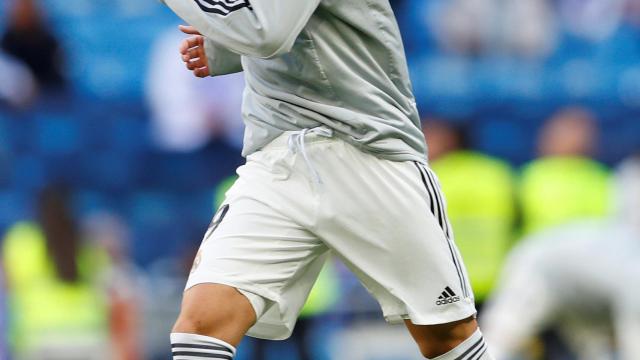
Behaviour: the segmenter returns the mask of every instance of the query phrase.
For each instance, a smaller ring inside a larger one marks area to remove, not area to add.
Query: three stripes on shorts
[[[451,236],[452,233],[450,224],[447,218],[445,204],[444,200],[441,194],[441,188],[434,173],[427,167],[415,161],[414,163],[420,174],[423,183],[428,194],[431,213],[437,218],[438,222],[444,233],[452,260],[457,272],[461,287],[464,297],[469,297],[469,293],[466,285],[467,283],[464,271],[455,249]]]
[[[235,11],[245,8],[252,10],[249,0],[194,0],[201,10],[208,13],[218,14],[224,17],[230,14]]]

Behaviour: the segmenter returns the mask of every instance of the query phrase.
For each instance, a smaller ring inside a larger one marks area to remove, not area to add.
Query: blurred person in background
[[[557,28],[552,6],[547,2],[535,0],[506,1],[496,0],[457,0],[443,2],[434,18],[434,23],[436,35],[443,47],[465,55],[485,55],[489,53],[506,54],[534,58],[542,57],[550,53],[555,47],[557,40]]]
[[[20,222],[10,228],[4,240],[2,257],[7,275],[7,283],[11,315],[9,329],[13,354],[16,359],[106,359],[133,360],[141,358],[138,347],[137,288],[133,269],[127,253],[126,245],[129,240],[126,227],[118,218],[110,215],[98,215],[91,217],[79,228],[69,206],[69,194],[65,189],[54,186],[47,188],[41,193],[38,204],[38,222]]]
[[[45,23],[42,13],[35,0],[13,0],[13,6],[10,11],[6,29],[0,40],[0,47],[8,54],[23,62],[35,76],[38,85],[45,90],[59,90],[65,86],[66,82],[63,69],[64,57],[60,44],[55,35]]]
[[[560,0],[555,2],[557,8],[558,18],[563,27],[571,34],[595,42],[605,40],[615,33],[618,29],[624,17],[625,11],[635,0]]]
[[[640,359],[640,276],[640,157],[626,161],[617,174],[618,211],[616,217],[606,220],[583,220],[540,231],[523,239],[510,255],[503,271],[498,290],[491,298],[480,319],[487,337],[495,348],[497,358],[505,360],[519,358],[527,341],[547,327],[554,326],[579,360],[607,360],[612,359],[631,360]]]
[[[83,220],[82,229],[83,234],[82,238],[88,245],[105,252],[109,262],[98,275],[101,288],[105,290],[108,301],[109,311],[109,331],[111,335],[111,352],[114,359],[123,360],[136,360],[142,358],[140,349],[141,337],[139,333],[140,327],[140,307],[143,295],[140,290],[140,273],[131,260],[129,253],[129,245],[131,241],[128,227],[118,216],[108,213],[96,213]],[[155,296],[153,293],[148,296]]]
[[[441,181],[446,198],[449,217],[452,227],[456,230],[455,240],[467,265],[472,286],[477,301],[480,305],[492,289],[514,235],[514,226],[516,218],[515,201],[515,176],[509,164],[476,151],[470,150],[464,125],[436,119],[427,119],[422,126],[429,146],[430,164]],[[473,181],[469,181],[469,174],[473,174]]]
[[[8,339],[8,319],[7,294],[7,290],[5,282],[4,263],[3,265],[2,261],[0,257],[0,359],[9,359]]]
[[[5,104],[12,108],[17,108],[24,109],[34,100],[37,94],[37,86],[33,75],[29,69],[22,63],[13,57],[8,55],[0,48],[0,106]]]
[[[624,19],[626,23],[631,25],[635,27],[640,27],[640,0],[627,0],[625,6],[623,13]]]
[[[104,256],[81,243],[80,234],[70,209],[65,191],[57,187],[47,187],[40,195],[38,206],[38,222],[22,222],[15,225],[8,231],[3,244],[3,254],[10,299],[12,352],[17,359],[107,359],[109,355],[108,318],[107,300],[97,285],[97,273],[106,261]]]
[[[544,125],[538,136],[538,152],[539,158],[524,166],[521,176],[519,190],[519,199],[521,204],[523,227],[524,233],[529,233],[575,219],[586,218],[601,218],[609,214],[611,201],[610,186],[610,172],[605,166],[592,159],[598,140],[598,130],[595,117],[591,111],[583,108],[571,107],[561,110],[552,116]]]
[[[185,37],[173,27],[160,34],[152,48],[146,83],[146,96],[152,115],[152,138],[159,148],[169,151],[186,152],[198,150],[215,139],[222,139],[235,148],[240,149],[242,145],[244,126],[240,110],[245,79],[241,73],[231,74],[206,81],[201,81],[185,70],[185,66],[179,57],[174,56],[176,45]]]

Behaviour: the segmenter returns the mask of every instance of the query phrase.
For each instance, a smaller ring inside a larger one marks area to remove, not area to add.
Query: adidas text
[[[438,300],[436,301],[436,305],[444,305],[449,304],[460,301],[460,297],[458,296],[453,296],[455,297],[446,298],[448,299]]]

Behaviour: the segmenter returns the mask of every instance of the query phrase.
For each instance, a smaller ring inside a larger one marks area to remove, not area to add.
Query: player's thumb
[[[200,33],[195,27],[191,26],[183,25],[179,25],[179,30],[186,34],[195,35],[201,35]]]

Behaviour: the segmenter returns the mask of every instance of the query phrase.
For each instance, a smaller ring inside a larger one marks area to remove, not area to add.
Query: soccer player
[[[171,335],[174,360],[219,358],[232,360],[238,343],[245,334],[266,339],[285,339],[291,334],[296,318],[330,250],[355,273],[380,304],[386,320],[393,323],[405,323],[424,357],[445,360],[491,360],[476,322],[473,296],[446,216],[445,203],[436,177],[427,166],[426,145],[421,130],[398,27],[388,0],[164,0],[167,5],[191,26],[181,28],[192,35],[182,44],[181,52],[187,67],[199,77],[244,71],[246,81],[243,110],[246,129],[243,153],[247,160],[208,229],[187,282],[181,312]]]
[[[508,257],[499,286],[490,299],[480,320],[496,357],[502,360],[519,358],[525,343],[546,327],[553,326],[579,359],[607,360],[611,359],[632,360],[640,358],[640,254],[640,157],[626,160],[616,174],[617,215],[607,220],[584,220],[541,231],[523,239]],[[613,352],[612,343],[617,347]]]
[[[537,233],[523,240],[508,258],[498,290],[489,300],[481,319],[488,340],[492,343],[495,356],[500,359],[519,359],[525,343],[550,325],[554,327],[579,359],[607,360],[612,359],[632,360],[640,358],[640,290],[637,285],[640,281],[640,235],[628,226],[617,221],[604,221],[590,220],[565,225]],[[613,357],[612,336],[617,348],[617,356]]]

